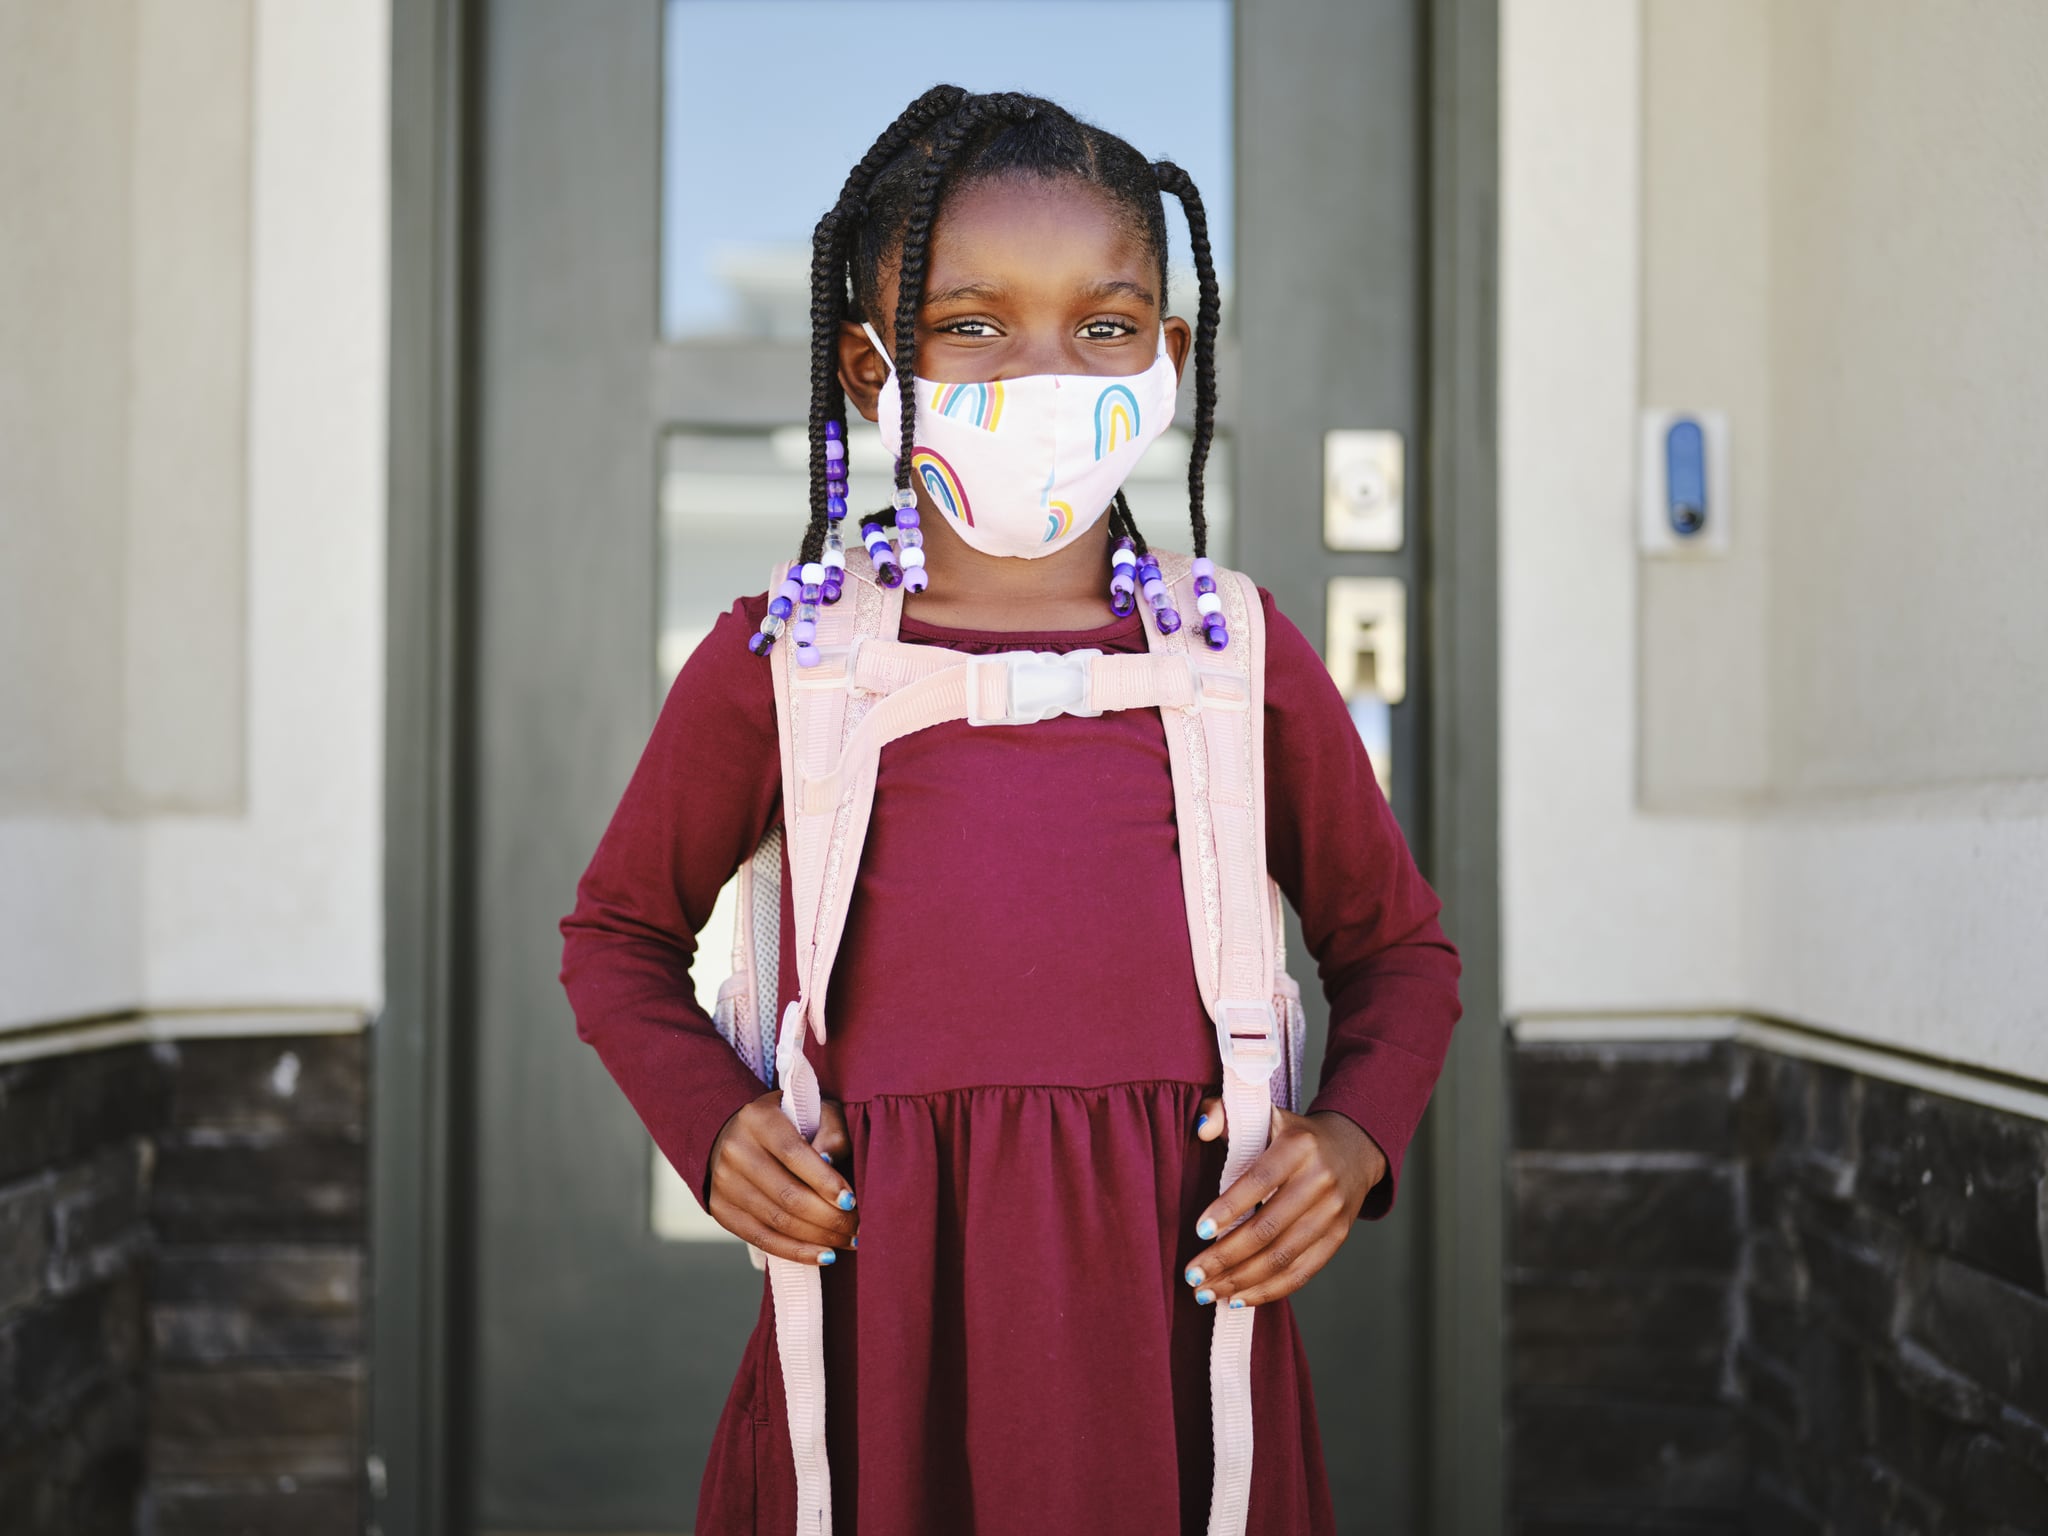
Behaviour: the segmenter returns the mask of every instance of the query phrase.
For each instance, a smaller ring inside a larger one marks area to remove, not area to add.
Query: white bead
[[[1196,605],[1199,612],[1203,614],[1220,613],[1222,605],[1219,595],[1214,593],[1204,593],[1198,595],[1196,599]]]
[[[901,564],[907,568],[923,567],[925,563],[925,553],[919,546],[909,545],[900,550],[899,556]]]
[[[803,565],[800,578],[801,584],[808,586],[821,584],[824,578],[824,564],[817,562],[811,562]]]
[[[1126,566],[1135,567],[1138,559],[1135,550],[1120,548],[1114,548],[1111,553],[1112,566]]]
[[[830,569],[844,569],[846,562],[844,552],[843,548],[829,548],[824,552],[823,567]]]

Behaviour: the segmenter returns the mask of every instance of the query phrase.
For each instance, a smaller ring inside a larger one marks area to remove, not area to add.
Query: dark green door
[[[738,1244],[707,1226],[574,1026],[556,979],[559,918],[636,759],[669,676],[712,618],[790,548],[802,518],[804,239],[847,166],[904,99],[937,80],[1046,93],[1194,172],[1225,239],[1221,438],[1212,470],[1216,553],[1251,571],[1311,637],[1323,638],[1333,578],[1370,578],[1338,590],[1341,662],[1415,848],[1424,851],[1428,687],[1418,438],[1423,390],[1426,62],[1419,0],[983,0],[948,8],[922,0],[486,0],[478,20],[471,586],[474,1080],[474,1284],[465,1354],[469,1499],[481,1531],[687,1531],[710,1434],[759,1303],[761,1281]],[[1299,1297],[1341,1524],[1346,1531],[1416,1532],[1427,1481],[1428,1154],[1418,1139],[1396,1214],[1359,1228],[1335,1264]],[[1172,435],[1129,487],[1142,524],[1169,546],[1183,514]],[[700,993],[722,980],[724,943],[705,937]],[[1193,313],[1185,262],[1177,263],[1175,309]]]

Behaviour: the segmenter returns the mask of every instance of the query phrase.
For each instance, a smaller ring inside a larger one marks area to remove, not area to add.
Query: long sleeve
[[[647,744],[560,926],[564,941],[560,974],[581,1040],[593,1047],[670,1163],[707,1207],[710,1148],[730,1115],[765,1091],[695,1000],[691,964],[699,932],[721,889],[780,813],[780,770],[770,673],[745,647],[765,608],[766,594],[734,603],[689,658],[667,695]]]
[[[1360,1218],[1378,1220],[1392,1209],[1403,1159],[1439,1077],[1461,1006],[1458,989],[1462,961],[1438,923],[1441,902],[1418,870],[1341,696],[1314,647],[1261,588],[1268,635],[1266,678],[1266,763],[1269,870],[1298,914],[1330,1008],[1328,1042],[1318,1090],[1307,1110],[1341,1112],[1373,1137],[1389,1160],[1385,1178],[1368,1193]]]

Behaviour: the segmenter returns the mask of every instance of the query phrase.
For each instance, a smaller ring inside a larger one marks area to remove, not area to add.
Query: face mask
[[[1139,458],[1172,421],[1178,382],[1162,325],[1157,356],[1146,372],[1130,376],[1047,374],[979,383],[941,383],[917,377],[916,443],[911,456],[912,477],[968,545],[990,555],[1029,558],[1046,556],[1074,541],[1099,519]],[[878,401],[878,424],[884,445],[893,458],[901,456],[901,387],[892,362]],[[869,340],[887,360],[890,352],[864,321]]]

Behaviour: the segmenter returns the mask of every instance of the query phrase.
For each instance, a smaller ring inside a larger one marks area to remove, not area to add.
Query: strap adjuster
[[[1262,1078],[1269,1074],[1281,1055],[1281,1039],[1279,1019],[1272,999],[1219,1002],[1216,1009],[1216,1026],[1219,1048],[1225,1063],[1248,1078]]]
[[[1063,713],[1091,718],[1103,712],[1091,704],[1090,663],[1103,654],[1099,649],[1086,648],[1064,653],[1017,651],[972,656],[967,665],[967,723],[972,726],[1034,723]],[[1008,707],[1000,714],[983,713],[985,704],[999,687]]]

